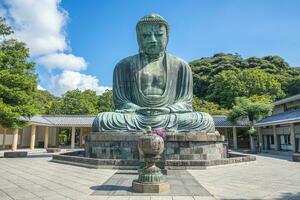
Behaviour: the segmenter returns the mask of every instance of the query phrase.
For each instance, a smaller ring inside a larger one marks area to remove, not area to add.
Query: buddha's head
[[[169,26],[166,20],[161,16],[157,14],[151,14],[145,16],[140,19],[136,26],[137,36],[140,52],[150,55],[155,55],[163,53],[166,49],[168,41],[168,36]]]

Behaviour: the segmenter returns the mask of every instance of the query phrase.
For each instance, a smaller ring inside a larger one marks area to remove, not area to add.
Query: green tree
[[[29,51],[25,44],[14,39],[6,39],[7,36],[13,33],[12,29],[6,23],[4,18],[0,18],[0,66],[0,124],[4,127],[14,129],[14,136],[17,136],[18,132],[18,128],[23,127],[28,124],[21,120],[21,117],[32,117],[37,111],[35,107],[34,95],[37,87],[37,79],[35,73],[35,66],[33,62],[28,62],[29,55]],[[13,146],[14,151],[16,147],[16,142],[14,139]]]
[[[227,110],[223,108],[221,108],[218,104],[201,99],[195,96],[193,98],[193,107],[194,111],[203,112],[210,113],[208,114],[215,115],[222,115],[226,114]]]
[[[62,98],[60,97],[56,97],[52,102],[51,104],[50,102],[50,106],[49,108],[45,114],[54,115],[65,114],[64,111],[64,109],[62,109]]]
[[[286,84],[286,93],[289,95],[287,96],[291,96],[295,95],[300,94],[300,76],[295,76],[297,77],[294,77],[288,80],[288,82]]]
[[[76,90],[67,91],[67,92],[63,94],[61,98],[53,102],[53,103],[50,109],[49,114],[60,114],[77,115],[94,114],[98,113],[97,105],[98,99],[98,98],[95,91],[89,90],[81,91],[78,89],[74,89]]]
[[[212,88],[211,84],[215,84],[215,77],[226,71],[230,71],[252,69],[257,69],[262,71],[270,77],[272,77],[278,81],[281,85],[281,91],[284,91],[277,94],[279,95],[274,97],[277,99],[282,98],[285,94],[288,96],[295,94],[296,90],[293,89],[292,91],[289,89],[291,81],[294,77],[300,76],[300,71],[295,68],[290,66],[284,59],[278,56],[266,56],[261,58],[253,57],[243,59],[240,55],[236,54],[231,54],[219,53],[210,57],[206,57],[190,62],[191,67],[193,72],[194,88],[194,93],[197,97],[206,99],[213,92],[208,88]],[[227,93],[229,94],[224,96],[229,98],[231,94],[235,94],[237,91],[242,90],[243,92],[243,86],[235,87],[234,84],[226,87],[220,96],[216,94],[213,98],[220,99],[214,103],[218,103],[224,98],[223,94]],[[227,108],[232,106],[225,103]],[[209,101],[214,101],[212,98],[208,98]],[[233,91],[229,90],[233,88]],[[229,102],[226,99],[225,102]],[[222,103],[221,106],[225,106]],[[222,77],[217,77],[220,79]]]
[[[216,102],[225,107],[228,108],[232,107],[235,97],[240,97],[244,96],[249,97],[255,95],[266,95],[270,96],[273,100],[282,97],[286,94],[282,91],[280,82],[273,76],[271,76],[267,73],[260,69],[251,68],[253,69],[246,69],[242,70],[238,69],[224,71],[214,76],[209,87],[209,93],[211,94],[206,97],[213,102]]]
[[[51,113],[50,110],[53,106],[53,104],[57,101],[59,101],[59,98],[52,95],[49,91],[45,90],[37,90],[34,96],[35,101],[36,103],[36,107],[38,111],[37,115],[38,114],[49,114]]]
[[[103,94],[98,97],[98,112],[105,112],[114,111],[115,109],[114,103],[113,100],[113,94],[112,90],[106,90]]]
[[[233,70],[224,71],[214,76],[209,87],[209,94],[207,97],[208,100],[215,102],[227,108],[231,107],[235,97],[242,96],[246,96],[247,92],[247,87],[244,81],[240,79],[240,70],[237,69]]]
[[[231,110],[227,113],[227,116],[228,120],[232,121],[236,121],[242,118],[248,118],[248,119],[250,123],[250,128],[248,132],[250,136],[251,148],[251,150],[254,150],[255,148],[253,140],[253,137],[256,133],[254,126],[255,121],[259,120],[265,117],[271,113],[273,106],[269,101],[267,97],[265,96],[260,97],[258,96],[248,98],[246,97],[237,97],[235,100],[235,104]],[[261,101],[258,100],[260,99]]]
[[[193,73],[194,87],[194,93],[197,97],[201,98],[205,98],[207,96],[211,78],[217,74],[225,70],[232,70],[236,68],[243,68],[246,64],[240,56],[236,54],[236,55],[232,54],[218,53],[211,57],[205,57],[191,62],[190,65],[192,69]]]

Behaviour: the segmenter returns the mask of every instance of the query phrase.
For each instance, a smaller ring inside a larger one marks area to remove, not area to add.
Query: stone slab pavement
[[[272,157],[263,154],[257,157],[257,161],[245,164],[231,165],[217,167],[204,170],[191,170],[187,171],[213,196],[127,196],[123,195],[117,196],[93,195],[96,187],[103,184],[115,174],[117,170],[103,169],[92,169],[49,162],[50,158],[46,157],[16,158],[0,158],[0,200],[13,200],[11,199],[34,200],[40,199],[49,200],[110,200],[114,199],[118,200],[128,200],[132,199],[141,200],[201,200],[224,199],[273,199],[277,200],[286,199],[300,199],[300,163],[291,162],[285,157],[276,156]]]
[[[121,196],[119,195],[130,196],[185,196],[185,197],[189,196],[193,196],[193,198],[206,197],[206,199],[213,196],[205,189],[201,185],[198,181],[185,170],[169,170],[166,176],[167,180],[170,185],[170,191],[155,194],[147,193],[138,193],[133,191],[132,186],[132,182],[138,178],[138,172],[135,170],[120,170],[114,174],[110,179],[103,184],[93,188],[96,191],[91,195]]]
[[[291,162],[291,157],[267,154],[257,154],[257,161],[253,162],[239,164],[234,166],[229,165],[220,167],[210,168],[206,170],[188,170],[201,184],[205,188],[217,199],[234,199],[238,200],[243,199],[255,199],[290,200],[300,200],[300,162]]]

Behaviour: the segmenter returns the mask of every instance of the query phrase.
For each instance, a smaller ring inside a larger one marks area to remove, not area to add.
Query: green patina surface
[[[166,20],[158,14],[151,14],[143,17],[137,24],[136,28],[139,47],[139,54],[122,59],[115,67],[113,78],[113,95],[116,108],[116,112],[105,112],[98,114],[93,123],[93,132],[121,131],[119,132],[144,130],[147,126],[173,132],[183,132],[195,130],[205,132],[215,132],[214,122],[211,116],[207,113],[193,112],[192,107],[193,86],[192,73],[188,64],[183,60],[175,56],[166,53],[169,35],[169,26]]]

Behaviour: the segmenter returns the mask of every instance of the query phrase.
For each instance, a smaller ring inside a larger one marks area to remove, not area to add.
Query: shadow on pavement
[[[283,160],[294,162],[292,160],[292,154],[290,155],[280,155],[269,153],[257,153],[259,154],[255,154],[258,156],[271,158]]]
[[[119,190],[126,191],[132,191],[131,187],[126,186],[112,185],[102,185],[98,186],[94,186],[90,187],[90,189],[98,191],[121,191]]]

